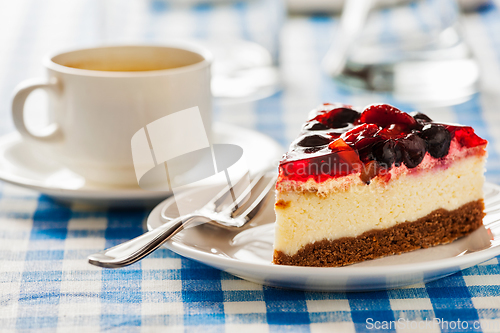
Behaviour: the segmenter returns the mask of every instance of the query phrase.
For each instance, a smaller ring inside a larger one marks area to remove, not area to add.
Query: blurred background
[[[46,55],[60,50],[106,44],[156,44],[177,39],[197,41],[211,49],[215,56],[212,85],[215,108],[215,120],[258,130],[272,137],[286,147],[297,134],[310,109],[323,102],[341,102],[359,106],[379,102],[391,103],[406,111],[421,110],[438,121],[458,122],[474,126],[480,135],[490,140],[488,174],[490,181],[500,181],[500,169],[497,165],[499,131],[494,130],[496,124],[500,125],[500,19],[499,4],[492,0],[236,0],[19,0],[0,2],[0,135],[14,130],[9,111],[13,88],[24,79],[45,75],[40,61]],[[46,122],[45,95],[40,91],[29,98],[27,108],[28,120],[35,128]]]

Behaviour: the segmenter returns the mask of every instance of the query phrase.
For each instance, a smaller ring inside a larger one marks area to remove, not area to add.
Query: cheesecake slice
[[[471,127],[434,122],[422,113],[408,114],[386,104],[370,105],[360,112],[350,106],[327,103],[312,111],[298,138],[293,141],[288,152],[280,162],[277,187],[275,238],[273,263],[281,265],[316,266],[343,266],[362,261],[447,243],[472,232],[481,226],[484,215],[483,192],[485,158],[487,141],[477,136]]]

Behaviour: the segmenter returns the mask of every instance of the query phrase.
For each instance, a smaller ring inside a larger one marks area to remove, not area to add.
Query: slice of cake
[[[482,225],[484,210],[482,186],[487,141],[477,136],[471,127],[439,123],[420,113],[410,115],[386,104],[370,105],[361,113],[349,106],[337,104],[325,104],[312,112],[300,135],[291,145],[289,151],[280,162],[277,189],[275,238],[273,263],[283,265],[318,266],[340,266],[451,242],[472,232]]]

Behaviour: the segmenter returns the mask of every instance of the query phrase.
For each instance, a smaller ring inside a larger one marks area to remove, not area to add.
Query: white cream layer
[[[454,161],[448,168],[435,168],[416,173],[402,174],[388,182],[380,181],[375,177],[369,186],[359,181],[354,183],[348,188],[341,186],[326,193],[286,191],[278,191],[277,196],[275,235],[274,248],[288,255],[293,255],[305,245],[326,239],[333,240],[343,237],[356,237],[369,230],[389,228],[399,223],[416,220],[440,208],[454,210],[469,202],[483,198],[484,169],[485,157],[471,156]]]

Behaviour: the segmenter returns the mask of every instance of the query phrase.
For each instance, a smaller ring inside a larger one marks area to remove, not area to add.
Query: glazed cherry
[[[401,164],[401,152],[399,147],[394,140],[390,139],[385,141],[381,141],[374,144],[373,148],[371,153],[374,160],[378,162],[381,167],[389,169],[398,159]]]
[[[352,109],[344,107],[336,108],[325,112],[315,117],[314,120],[316,120],[322,124],[327,126],[331,128],[342,128],[347,126],[353,123],[360,117],[360,113]]]
[[[422,122],[428,123],[433,121],[433,120],[426,115],[422,113],[418,112],[413,112],[409,114],[417,121]]]
[[[329,129],[329,127],[319,122],[311,121],[313,122],[309,122],[304,126],[304,130],[312,131],[316,131],[325,130]]]
[[[398,140],[398,145],[400,145],[402,156],[402,160],[405,165],[410,169],[415,167],[419,165],[422,161],[426,153],[426,144],[424,140],[417,135],[411,132],[407,137]]]
[[[382,127],[386,127],[392,124],[398,124],[408,128],[414,127],[417,123],[415,119],[408,114],[390,105],[386,104],[375,104],[369,106],[365,109],[356,123],[368,123],[375,124]]]
[[[357,126],[346,132],[341,136],[348,145],[355,146],[359,142],[367,138],[371,138],[375,137],[376,133],[380,130],[378,126],[374,124],[364,124]]]
[[[449,131],[443,126],[435,124],[426,124],[418,135],[425,140],[430,155],[435,158],[442,158],[448,154],[451,141],[451,135]]]
[[[386,139],[391,139],[402,138],[409,134],[407,128],[399,124],[391,124],[391,125],[387,127],[382,129],[378,134],[379,135],[383,138]]]
[[[329,143],[330,143],[331,139],[327,137],[319,135],[310,135],[306,136],[297,143],[298,146],[305,147],[314,147],[323,146]]]

